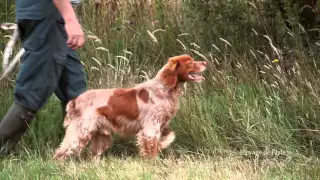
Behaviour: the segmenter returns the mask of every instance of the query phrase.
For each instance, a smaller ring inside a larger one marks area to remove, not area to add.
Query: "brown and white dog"
[[[188,55],[181,55],[179,56],[171,57],[161,70],[157,74],[154,78],[130,88],[98,89],[89,90],[68,103],[67,108],[67,114],[63,124],[66,129],[65,136],[60,146],[55,152],[54,159],[62,160],[71,155],[75,154],[79,156],[81,152],[91,139],[90,150],[92,158],[100,158],[100,155],[112,145],[112,133],[116,133],[124,136],[136,136],[139,149],[142,156],[147,157],[155,158],[160,150],[168,147],[175,140],[175,135],[169,126],[171,119],[175,116],[179,106],[179,98],[181,90],[181,85],[186,82],[200,82],[204,79],[200,73],[207,69],[207,62],[203,61],[196,61]]]

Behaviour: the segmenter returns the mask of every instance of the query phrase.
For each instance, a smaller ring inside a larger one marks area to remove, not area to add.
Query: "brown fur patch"
[[[140,132],[137,137],[138,141],[138,145],[140,150],[140,153],[144,156],[152,158],[155,158],[158,154],[158,139],[155,137],[153,137],[149,138],[145,136],[142,132]]]
[[[145,89],[141,89],[138,94],[139,97],[143,102],[148,103],[149,99],[149,94],[147,90]]]
[[[122,116],[127,118],[130,120],[135,120],[139,117],[139,113],[137,101],[136,96],[137,98],[137,90],[133,89],[118,89],[116,90],[115,90],[113,95],[109,98],[108,105],[100,108],[98,108],[98,112],[108,117],[109,118],[115,119],[117,117]]]
[[[121,125],[117,122],[115,114],[111,107],[107,106],[105,106],[98,108],[97,111],[100,115],[101,114],[106,117],[107,120],[111,123],[113,128],[117,131],[121,128]]]

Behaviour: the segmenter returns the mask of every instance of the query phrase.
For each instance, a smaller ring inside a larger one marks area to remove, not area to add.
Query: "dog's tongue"
[[[200,81],[206,79],[202,76],[194,74],[190,74],[189,77],[191,79],[196,81]]]

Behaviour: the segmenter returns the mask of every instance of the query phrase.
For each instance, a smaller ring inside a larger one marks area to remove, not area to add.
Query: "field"
[[[101,14],[97,14],[91,1],[83,4],[76,10],[87,36],[86,46],[77,50],[86,69],[89,88],[101,88],[128,87],[153,77],[169,57],[182,54],[190,54],[198,60],[207,60],[210,66],[205,74],[206,81],[200,84],[186,84],[180,104],[180,110],[170,125],[177,135],[176,141],[155,160],[142,159],[138,154],[133,139],[124,139],[116,137],[112,147],[98,163],[82,159],[71,159],[63,163],[55,162],[51,158],[63,135],[62,120],[59,100],[53,95],[45,106],[38,112],[29,132],[25,135],[18,146],[15,154],[0,158],[0,179],[224,179],[316,179],[320,176],[319,155],[320,135],[319,130],[320,118],[320,84],[318,63],[319,59],[318,45],[305,40],[303,35],[304,31],[295,20],[295,14],[291,12],[293,30],[286,29],[280,16],[275,17],[275,30],[268,25],[268,17],[261,17],[260,11],[256,11],[260,4],[244,1],[217,2],[213,1],[155,1],[151,4],[141,3],[133,1],[116,1],[110,0],[107,6],[101,7]],[[7,79],[0,81],[0,117],[3,117],[13,100],[12,92],[14,87],[14,79],[19,68],[16,68]],[[14,5],[1,1],[0,22],[14,22]],[[0,30],[0,51],[2,52],[8,38],[4,36],[12,32]],[[311,48],[306,50],[305,41]]]
[[[112,179],[116,180],[125,179],[139,179],[143,180],[156,179],[176,179],[180,180],[191,179],[268,179],[318,179],[319,175],[319,160],[315,158],[297,157],[280,160],[276,158],[259,159],[259,158],[248,159],[229,154],[223,157],[221,156],[188,155],[184,155],[178,158],[170,155],[154,161],[146,160],[137,157],[109,155],[103,158],[100,162],[80,161],[71,160],[64,163],[57,163],[50,160],[51,156],[49,154],[41,156],[37,150],[30,152],[24,151],[24,155],[4,158],[1,165],[0,176],[1,179]],[[42,152],[51,153],[50,147]]]

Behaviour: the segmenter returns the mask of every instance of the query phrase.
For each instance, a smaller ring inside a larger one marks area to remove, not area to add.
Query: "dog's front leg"
[[[160,128],[160,123],[148,122],[143,127],[139,132],[137,135],[137,142],[140,152],[141,155],[145,157],[147,157],[156,158],[158,154],[159,148],[159,140],[161,135]]]
[[[161,150],[167,148],[175,139],[175,134],[171,129],[168,125],[164,126],[161,130],[161,138],[159,144],[160,151]]]

